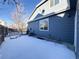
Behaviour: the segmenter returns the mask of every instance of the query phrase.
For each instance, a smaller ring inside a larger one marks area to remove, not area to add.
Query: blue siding
[[[41,19],[36,21],[30,22],[28,28],[29,26],[29,30],[31,28],[30,32],[32,32],[39,36],[47,37],[52,36],[53,39],[56,40],[60,40],[66,42],[68,42],[72,44],[74,43],[74,23],[75,11],[73,10],[69,10],[71,11],[63,12],[66,14],[62,17],[60,17],[56,15],[54,15],[47,17],[49,20],[49,31],[40,31],[39,28],[39,21],[42,20],[44,19]],[[51,40],[52,42],[52,39]]]
[[[31,28],[30,32],[34,33],[41,36],[46,36],[47,37],[49,32],[47,31],[40,31],[39,28],[39,21],[35,21],[31,23],[29,23],[29,27],[28,25],[29,29]]]
[[[66,41],[72,43],[74,42],[74,15],[70,15],[72,16],[70,18],[69,15],[65,14],[65,16],[63,17],[54,16],[50,17],[50,32],[53,37],[54,35],[54,39],[55,38],[58,40]]]

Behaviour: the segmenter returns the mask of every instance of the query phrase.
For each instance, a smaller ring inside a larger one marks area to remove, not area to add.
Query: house
[[[72,44],[74,44],[74,33],[75,29],[74,31],[75,27],[75,20],[76,8],[76,4],[77,0],[73,1],[75,0],[42,0],[35,8],[35,9],[29,19],[28,26],[28,30],[32,33],[36,34],[38,36],[42,37],[51,38],[51,40],[49,41],[55,40],[64,42]]]

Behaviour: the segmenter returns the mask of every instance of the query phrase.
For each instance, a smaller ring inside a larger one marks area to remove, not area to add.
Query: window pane
[[[54,6],[58,4],[59,4],[59,0],[50,0],[50,7]]]
[[[52,7],[54,2],[54,0],[50,0],[50,7]]]
[[[55,5],[59,3],[59,0],[55,0]]]
[[[48,30],[49,26],[49,24],[48,19],[42,19],[44,20],[40,20],[39,25],[40,30]]]

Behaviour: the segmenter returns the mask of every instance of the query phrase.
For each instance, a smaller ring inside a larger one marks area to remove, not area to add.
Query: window
[[[59,0],[55,0],[55,5],[59,4]]]
[[[50,7],[54,6],[55,5],[59,4],[59,0],[50,0]]]
[[[42,19],[44,20],[40,20],[39,23],[39,29],[42,31],[48,31],[49,29],[49,23],[48,19]]]

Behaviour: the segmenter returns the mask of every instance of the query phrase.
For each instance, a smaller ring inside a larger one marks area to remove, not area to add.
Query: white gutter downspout
[[[74,32],[74,40],[75,52],[77,51],[77,14],[78,16],[77,11],[76,9],[75,21],[75,25]]]

